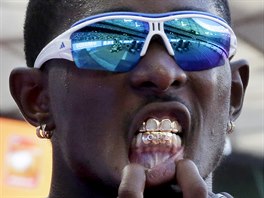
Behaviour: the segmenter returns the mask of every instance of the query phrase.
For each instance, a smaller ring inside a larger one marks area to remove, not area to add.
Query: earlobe
[[[247,61],[245,60],[237,60],[239,61],[232,62],[231,65],[232,78],[231,93],[230,112],[230,119],[231,121],[235,121],[238,117],[240,115],[243,104],[245,92],[248,84],[249,76],[249,66]]]
[[[13,70],[10,76],[9,83],[10,81],[10,88],[11,94],[16,102],[20,110],[28,122],[33,125],[37,126],[44,123],[51,128],[54,126],[52,117],[50,112],[49,105],[49,100],[47,87],[46,75],[39,70],[35,69],[21,68]]]

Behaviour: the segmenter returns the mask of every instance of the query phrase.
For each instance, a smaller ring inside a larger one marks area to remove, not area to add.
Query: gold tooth
[[[159,126],[159,130],[163,132],[168,132],[172,131],[172,123],[170,119],[162,119],[162,121],[161,121]]]
[[[145,132],[147,133],[143,133],[142,136],[140,136],[144,144],[151,144],[149,143],[157,145],[158,144],[164,144],[171,145],[172,143],[172,135],[173,137],[172,133],[168,132]]]
[[[145,126],[146,131],[150,131],[148,132],[154,131],[158,131],[159,126],[160,122],[157,120],[153,118],[149,119],[148,119]]]
[[[179,125],[178,121],[174,121],[175,127],[178,131],[179,133],[182,132],[182,128],[180,124]]]
[[[166,133],[159,132],[159,134],[158,134],[160,138],[159,139],[161,140],[159,140],[161,144],[165,144],[166,143],[167,135]]]
[[[172,123],[170,119],[162,119],[162,121],[161,122],[156,119],[152,118],[150,119],[148,119],[147,122],[143,122],[142,125],[139,130],[140,133],[149,132],[166,132],[177,133],[181,133],[182,131],[182,129],[178,121],[173,121]],[[170,122],[170,129],[167,128],[169,127],[162,125],[165,124],[167,122]],[[152,125],[154,124],[155,126]]]
[[[179,131],[177,128],[177,126],[174,120],[172,123],[172,133],[178,133]]]
[[[156,145],[161,143],[159,138],[156,137],[158,136],[154,136],[153,141],[152,139],[152,143]]]
[[[177,121],[173,121],[172,128],[172,132],[177,133],[178,133],[182,132],[182,128],[181,127]]]
[[[169,145],[173,144],[172,143],[172,133],[168,132],[167,134],[166,132],[166,135],[164,139],[166,144]]]
[[[152,141],[149,140],[149,135],[151,135],[147,132],[148,133],[144,133],[142,136],[142,140],[144,144],[148,144]]]
[[[141,127],[140,126],[139,132],[146,132],[146,123],[144,121]]]

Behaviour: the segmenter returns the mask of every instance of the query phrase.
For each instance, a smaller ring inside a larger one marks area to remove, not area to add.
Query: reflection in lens
[[[72,40],[72,51],[75,63],[80,68],[121,72],[127,71],[131,70],[140,58],[140,53],[144,43],[146,36],[149,31],[148,23],[140,21],[128,19],[113,19],[111,20],[107,20],[92,24],[72,34],[71,38]]]
[[[196,71],[208,69],[219,66],[224,65],[225,60],[228,56],[230,45],[230,34],[228,30],[220,24],[208,19],[196,18],[184,18],[182,19],[177,19],[165,22],[164,25],[166,35],[167,35],[175,53],[174,57],[177,63],[183,70],[190,71]]]

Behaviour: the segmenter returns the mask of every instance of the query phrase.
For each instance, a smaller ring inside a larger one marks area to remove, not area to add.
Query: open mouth
[[[176,154],[182,147],[182,140],[180,136],[182,132],[182,128],[178,121],[169,119],[168,118],[164,119],[158,120],[154,118],[150,118],[143,122],[138,132],[138,134],[134,137],[132,142],[131,149],[130,161],[141,164],[147,168],[152,168],[163,162],[164,162]]]
[[[170,105],[162,105],[159,107],[151,108],[142,114],[145,114],[141,118],[135,133],[134,134],[130,148],[129,159],[131,163],[136,163],[140,164],[149,169],[150,169],[166,162],[169,160],[174,160],[178,158],[183,158],[184,142],[184,134],[188,127],[189,121],[190,121],[189,116],[185,108],[180,108],[177,106],[170,109]]]

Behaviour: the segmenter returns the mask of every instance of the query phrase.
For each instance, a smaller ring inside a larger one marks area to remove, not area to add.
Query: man
[[[77,1],[68,0],[48,1],[30,0],[25,25],[25,53],[29,69],[22,68],[14,70],[10,77],[11,92],[25,118],[33,125],[37,127],[37,135],[42,138],[51,138],[53,153],[53,165],[52,180],[49,198],[62,197],[117,197],[121,198],[150,197],[222,197],[212,193],[212,173],[221,159],[227,132],[232,130],[232,124],[237,118],[241,110],[248,79],[248,67],[245,61],[230,63],[236,47],[235,35],[223,18],[230,23],[228,5],[226,1],[200,0],[170,0],[162,1],[148,0]],[[130,13],[118,13],[112,11],[124,11]]]

